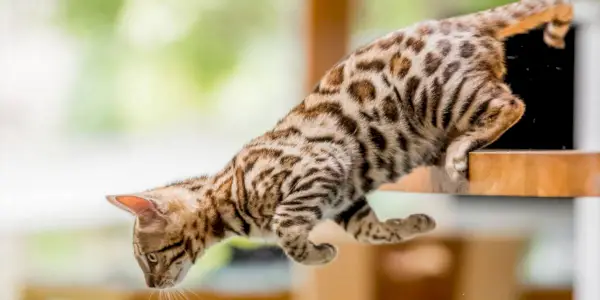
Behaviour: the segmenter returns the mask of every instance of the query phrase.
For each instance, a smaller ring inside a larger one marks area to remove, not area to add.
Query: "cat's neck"
[[[246,236],[244,230],[240,227],[239,220],[233,212],[235,209],[235,203],[237,199],[234,199],[235,195],[233,191],[233,174],[226,174],[220,173],[207,180],[207,184],[200,189],[194,192],[197,205],[195,209],[195,213],[197,221],[195,228],[199,232],[199,237],[204,239],[202,242],[207,246],[217,243],[224,239],[235,236]]]

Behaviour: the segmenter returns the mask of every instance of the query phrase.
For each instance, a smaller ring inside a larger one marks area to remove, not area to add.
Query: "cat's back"
[[[435,84],[450,88],[456,87],[461,76],[487,76],[491,74],[497,77],[503,74],[503,51],[502,44],[494,38],[481,33],[477,29],[449,20],[428,20],[390,33],[354,51],[327,71],[311,93],[320,96],[319,101],[343,102],[348,111],[356,111],[371,104],[382,101],[394,91],[399,97],[414,99],[426,83],[429,88]]]
[[[452,108],[456,103],[466,99],[468,95],[467,91],[477,89],[480,85],[490,81],[500,81],[505,73],[503,44],[494,37],[481,32],[477,27],[465,25],[452,19],[424,21],[403,29],[392,32],[354,51],[328,71],[318,83],[313,92],[317,96],[318,101],[340,103],[346,113],[353,116],[359,121],[366,121],[370,124],[384,120],[398,123],[407,118],[416,119],[434,132],[438,128],[446,128],[442,123],[443,111]]]

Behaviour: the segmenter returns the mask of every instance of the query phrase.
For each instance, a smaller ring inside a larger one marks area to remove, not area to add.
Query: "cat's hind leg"
[[[433,218],[424,214],[414,214],[404,218],[395,218],[384,221],[380,221],[364,197],[363,197],[343,212],[337,215],[333,220],[347,232],[360,242],[370,244],[389,244],[398,243],[419,235],[433,230],[437,226]]]
[[[573,18],[573,9],[572,5],[568,3],[564,3],[556,6],[552,11],[553,17],[551,21],[546,26],[544,30],[544,42],[549,46],[554,48],[561,49],[565,48],[565,43],[564,39],[568,32]]]

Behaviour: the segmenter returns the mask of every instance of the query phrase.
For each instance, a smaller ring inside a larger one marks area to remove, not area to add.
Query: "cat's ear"
[[[144,216],[153,215],[159,213],[157,206],[152,200],[143,196],[139,195],[110,195],[106,196],[107,200],[114,205],[122,209],[127,211],[136,216]]]

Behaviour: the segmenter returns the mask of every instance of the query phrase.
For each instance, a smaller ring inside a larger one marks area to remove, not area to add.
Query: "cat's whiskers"
[[[178,289],[176,291],[180,296],[181,294],[181,297],[185,300],[187,300],[187,295],[182,291]]]
[[[183,290],[192,294],[197,298],[200,299],[200,296],[195,292],[191,289],[187,288],[182,288]]]

